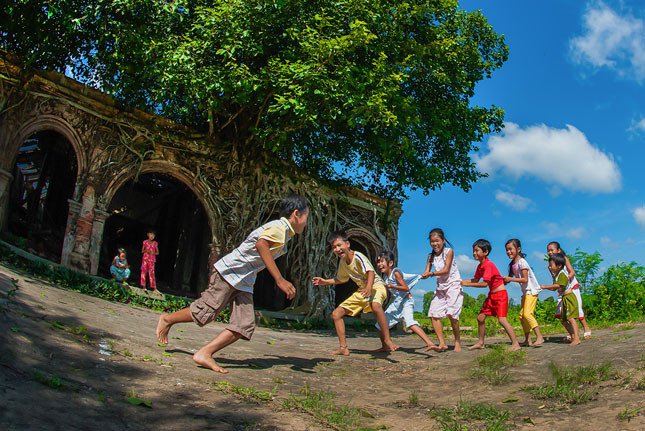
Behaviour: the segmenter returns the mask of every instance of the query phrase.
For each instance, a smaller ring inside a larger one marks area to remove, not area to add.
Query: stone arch
[[[87,169],[87,151],[79,134],[74,127],[61,117],[49,114],[43,114],[32,120],[23,123],[14,136],[8,143],[7,154],[10,155],[5,162],[10,170],[18,150],[29,137],[39,132],[48,131],[53,131],[63,136],[72,146],[76,155],[77,161],[77,181]]]
[[[193,192],[204,208],[206,212],[213,239],[215,234],[216,212],[211,200],[208,197],[209,191],[208,187],[186,168],[165,160],[151,160],[144,161],[138,174],[153,173],[166,175],[175,179],[183,184]],[[136,173],[131,171],[123,171],[118,173],[109,183],[106,188],[100,203],[101,209],[106,210],[117,191],[126,183],[134,178]]]

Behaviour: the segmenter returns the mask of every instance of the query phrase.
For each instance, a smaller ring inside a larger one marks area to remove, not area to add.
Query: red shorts
[[[480,313],[488,316],[501,317],[506,317],[508,310],[508,294],[506,290],[502,290],[497,292],[489,292],[489,293],[481,308]]]

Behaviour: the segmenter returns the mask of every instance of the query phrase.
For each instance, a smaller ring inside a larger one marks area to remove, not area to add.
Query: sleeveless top
[[[437,290],[446,290],[456,285],[461,286],[461,276],[457,266],[455,257],[453,251],[453,260],[448,274],[437,276]],[[445,246],[439,255],[434,255],[433,264],[436,272],[443,270],[446,265],[446,257],[449,249]],[[432,253],[429,256],[431,259]]]
[[[395,267],[392,271],[390,275],[384,278],[385,284],[399,285],[395,277],[395,272],[399,272],[410,290],[416,285],[420,278],[420,275],[416,274],[409,274],[403,273],[400,269]],[[410,295],[410,291],[402,291],[398,289],[389,289],[394,299],[398,299],[402,300],[407,298],[411,299]]]

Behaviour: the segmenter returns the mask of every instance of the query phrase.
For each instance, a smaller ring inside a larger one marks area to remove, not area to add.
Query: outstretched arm
[[[524,283],[528,283],[528,269],[524,268],[521,271],[521,277],[515,277],[505,276],[503,277],[505,285],[511,282]]]
[[[394,277],[395,279],[397,284],[387,284],[386,287],[392,289],[399,290],[404,292],[408,292],[410,290],[408,286],[404,280],[403,277],[399,271],[394,272]]]
[[[573,280],[573,279],[575,276],[575,271],[573,267],[570,262],[569,258],[565,255],[565,263],[568,274],[569,281]]]
[[[461,280],[461,284],[462,286],[471,287],[483,288],[488,286],[488,284],[484,281],[479,282],[480,278],[474,278],[470,279],[463,279]]]
[[[271,244],[268,240],[261,238],[256,241],[256,248],[268,271],[274,279],[278,288],[284,292],[289,300],[295,297],[296,290],[294,285],[283,277],[279,270],[271,253],[270,248]]]

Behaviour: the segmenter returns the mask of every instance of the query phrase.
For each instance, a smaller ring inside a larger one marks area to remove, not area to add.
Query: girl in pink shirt
[[[158,290],[156,289],[155,270],[156,257],[159,253],[158,244],[155,240],[156,235],[154,231],[148,229],[147,235],[147,239],[143,241],[142,248],[142,262],[140,280],[140,284],[143,290],[146,291],[146,274],[148,275],[150,286],[153,292],[158,294]]]

